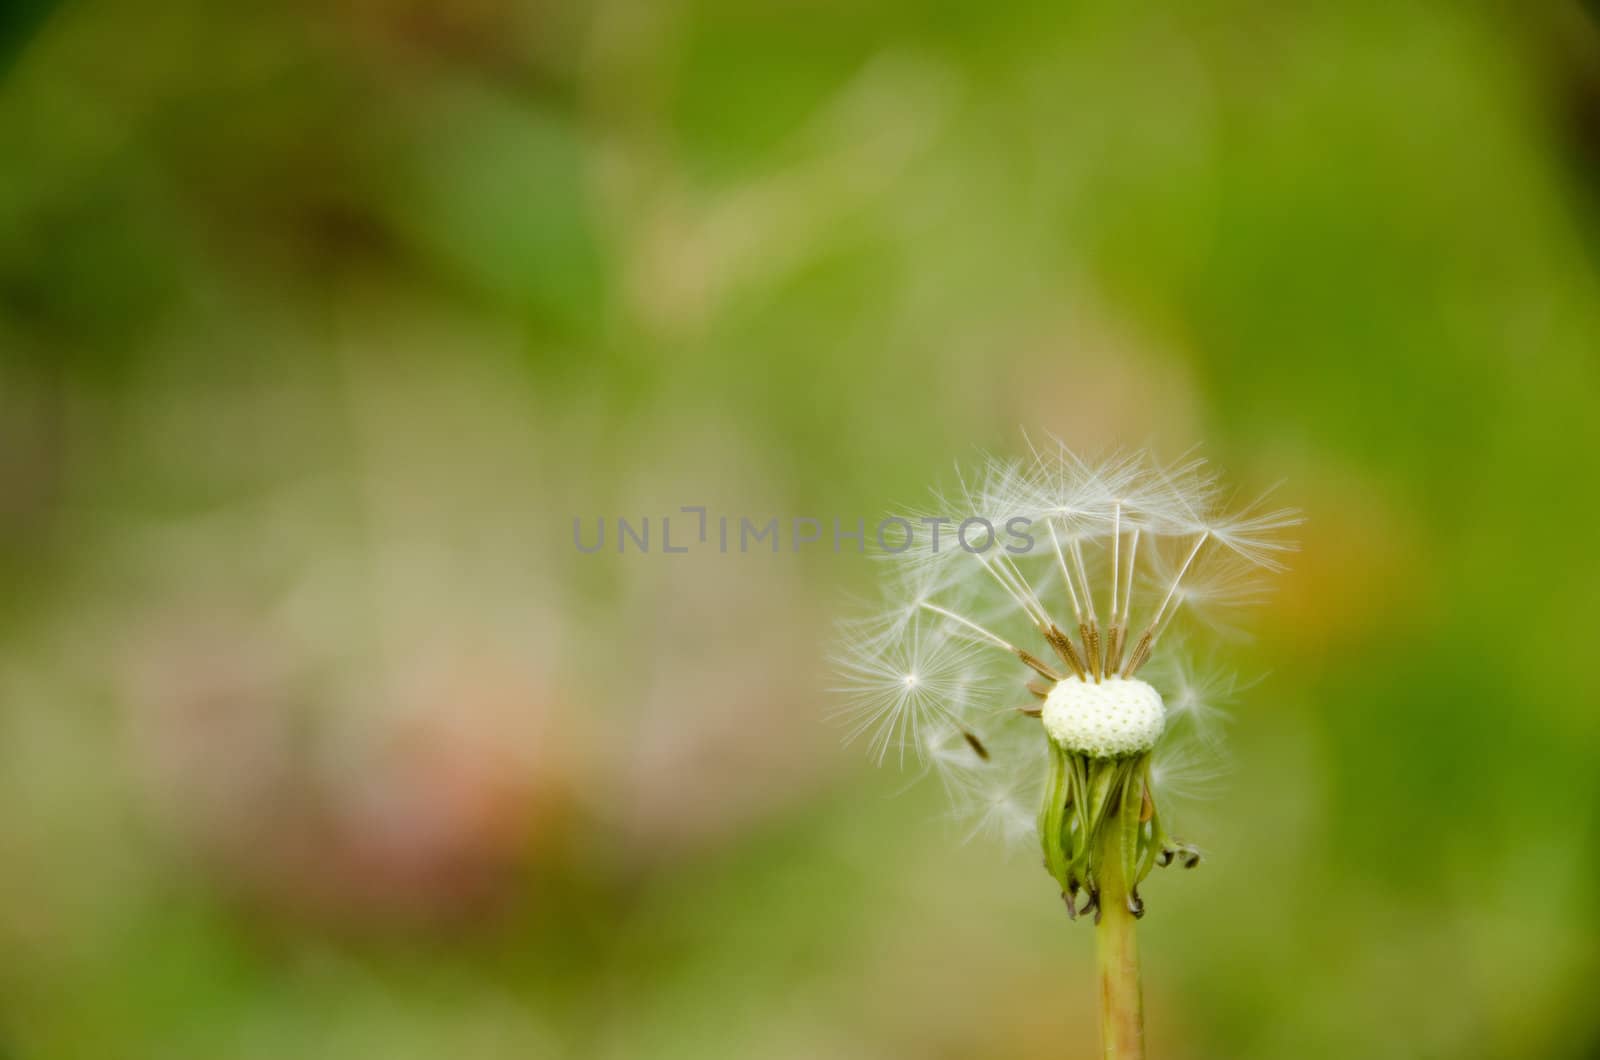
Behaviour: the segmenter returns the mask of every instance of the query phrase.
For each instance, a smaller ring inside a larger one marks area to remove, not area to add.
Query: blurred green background
[[[853,553],[578,555],[571,519],[676,512],[864,518],[910,503],[978,447],[1020,453],[1023,428],[1092,448],[1147,444],[1170,456],[1197,442],[1247,490],[1273,482],[1307,514],[1302,552],[1230,662],[1266,677],[1237,703],[1228,780],[1185,829],[1213,852],[1203,871],[1153,881],[1143,933],[1152,1056],[1172,1058],[1600,1056],[1598,883],[1595,460],[1600,451],[1600,36],[1588,11],[1556,5],[1064,5],[356,0],[276,5],[9,0],[0,29],[0,1058],[41,1057],[1089,1057],[1095,1052],[1091,932],[1068,922],[1044,872],[944,819],[938,789],[871,766],[823,723],[828,625],[878,573]]]

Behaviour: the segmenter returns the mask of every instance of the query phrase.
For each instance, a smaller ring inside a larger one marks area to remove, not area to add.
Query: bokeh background
[[[527,1057],[621,1058],[1090,1057],[1094,1050],[1091,932],[1069,922],[1038,864],[946,820],[937,788],[871,765],[823,722],[829,625],[877,574],[850,552],[578,554],[572,518],[711,513],[866,518],[912,503],[979,448],[1019,454],[1025,429],[1091,449],[1146,444],[1171,457],[1195,443],[1248,491],[1272,483],[1307,515],[1300,554],[1229,663],[1263,678],[1238,698],[1229,771],[1185,828],[1213,853],[1202,871],[1152,880],[1142,932],[1153,1057],[1563,1058],[1600,1056],[1596,614],[1595,467],[1600,450],[1600,39],[1592,11],[1557,4],[1137,5],[348,0],[318,4],[9,0],[0,23],[0,1057]]]

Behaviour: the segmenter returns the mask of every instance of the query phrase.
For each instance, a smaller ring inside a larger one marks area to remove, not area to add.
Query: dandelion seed
[[[881,762],[892,748],[902,753],[909,748],[921,752],[926,746],[923,738],[929,726],[942,722],[956,725],[986,687],[980,670],[974,665],[979,649],[913,618],[905,619],[896,611],[881,621],[841,624],[841,648],[833,659],[841,682],[830,690],[842,698],[833,716],[847,724],[847,738],[865,738],[876,760]]]
[[[988,782],[969,791],[963,815],[971,822],[964,840],[970,842],[984,835],[997,837],[1006,845],[1020,845],[1032,836],[1033,828],[1032,810],[1013,787],[997,784],[992,774],[984,778]]]

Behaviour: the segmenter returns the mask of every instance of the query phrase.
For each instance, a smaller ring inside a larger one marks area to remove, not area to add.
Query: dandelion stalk
[[[1135,927],[1137,919],[1129,900],[1134,898],[1131,885],[1124,873],[1120,823],[1114,817],[1100,833],[1099,918],[1096,931],[1100,1000],[1100,1022],[1103,1053],[1106,1060],[1142,1060],[1145,1056],[1139,958]]]

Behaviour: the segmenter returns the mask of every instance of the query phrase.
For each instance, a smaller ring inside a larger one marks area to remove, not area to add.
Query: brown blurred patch
[[[1004,361],[1013,377],[1017,422],[1054,435],[1083,452],[1150,445],[1169,455],[1184,451],[1200,438],[1198,394],[1187,362],[1152,335],[1097,302],[1091,295],[1083,294],[1067,299],[1071,304],[1065,317],[1045,321]]]
[[[1377,483],[1348,470],[1325,465],[1294,473],[1294,501],[1304,510],[1307,520],[1297,531],[1302,550],[1289,558],[1289,566],[1268,603],[1271,623],[1283,636],[1320,649],[1370,638],[1382,630],[1408,627],[1426,621],[1427,602],[1435,596],[1434,575],[1420,529]]]
[[[137,775],[149,809],[186,856],[242,898],[284,914],[347,927],[376,922],[432,923],[476,918],[492,912],[515,890],[522,866],[551,852],[571,803],[552,693],[530,671],[487,655],[461,655],[414,672],[377,676],[365,703],[331,700],[326,680],[268,632],[214,615],[207,621],[175,620],[143,647],[129,721]]]

